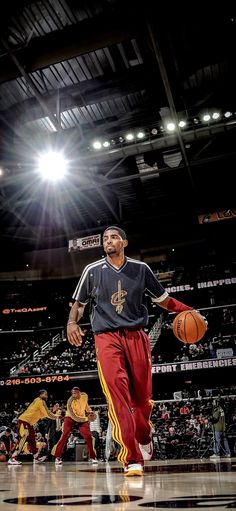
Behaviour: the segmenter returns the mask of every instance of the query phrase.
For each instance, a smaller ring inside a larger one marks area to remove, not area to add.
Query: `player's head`
[[[42,399],[47,400],[48,398],[48,394],[47,390],[43,389],[42,388],[39,392],[39,397]]]
[[[72,388],[71,392],[72,396],[79,397],[80,395],[80,391],[79,387],[76,387],[76,386]]]
[[[106,254],[111,256],[113,255],[117,255],[128,245],[128,241],[124,230],[116,226],[108,226],[110,227],[106,228],[103,234],[103,247]]]

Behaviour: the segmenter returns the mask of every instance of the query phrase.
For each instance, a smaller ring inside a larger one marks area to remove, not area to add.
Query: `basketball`
[[[177,339],[184,343],[189,344],[195,343],[202,339],[207,329],[206,323],[203,317],[195,310],[187,310],[183,311],[176,316],[173,322],[173,332]]]
[[[5,462],[6,461],[6,457],[5,454],[0,454],[0,462]]]

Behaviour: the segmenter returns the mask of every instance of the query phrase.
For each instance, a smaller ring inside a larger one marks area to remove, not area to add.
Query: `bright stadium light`
[[[202,121],[203,120],[204,122],[208,122],[211,118],[212,117],[208,114],[207,114],[203,115]]]
[[[137,133],[137,138],[140,139],[144,138],[145,137],[145,133],[142,131],[141,131]]]
[[[128,133],[125,138],[126,138],[127,141],[132,141],[134,139],[134,135],[132,133]]]
[[[232,112],[228,111],[226,111],[224,115],[227,119],[228,118],[232,116]]]
[[[97,140],[92,143],[94,144],[92,144],[94,149],[98,150],[102,148],[102,145],[100,141]]]
[[[40,156],[38,163],[38,170],[42,177],[50,181],[57,181],[61,179],[65,176],[67,168],[67,162],[64,157],[62,153],[51,151]]]
[[[176,127],[174,123],[173,122],[169,122],[168,124],[167,122],[166,129],[171,132],[172,132],[174,131]]]
[[[182,120],[178,123],[178,124],[180,128],[184,128],[186,125],[186,121]]]

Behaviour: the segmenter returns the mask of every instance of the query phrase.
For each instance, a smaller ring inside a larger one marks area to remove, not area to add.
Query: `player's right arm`
[[[76,301],[71,308],[68,320],[67,327],[67,337],[70,344],[76,346],[81,346],[82,344],[82,336],[84,336],[84,334],[80,327],[77,323],[82,317],[84,312],[85,306],[86,305],[81,303],[77,301]]]

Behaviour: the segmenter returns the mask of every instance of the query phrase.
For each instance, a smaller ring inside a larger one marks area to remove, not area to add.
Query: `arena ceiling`
[[[235,172],[236,83],[235,60],[236,34],[236,16],[221,7],[210,14],[175,11],[173,6],[161,7],[159,2],[148,0],[137,7],[137,2],[118,0],[17,0],[10,0],[1,8],[0,73],[0,213],[2,246],[6,255],[14,246],[22,250],[64,245],[71,236],[96,233],[109,224],[119,224],[138,241],[156,235],[161,245],[204,237],[198,222],[198,214],[235,208],[234,176]],[[48,149],[63,151],[68,162],[68,175],[64,181],[52,186],[41,180],[36,171],[36,162],[39,154]],[[92,145],[96,140],[100,144],[96,150]],[[168,128],[168,123],[174,124],[172,132]]]

